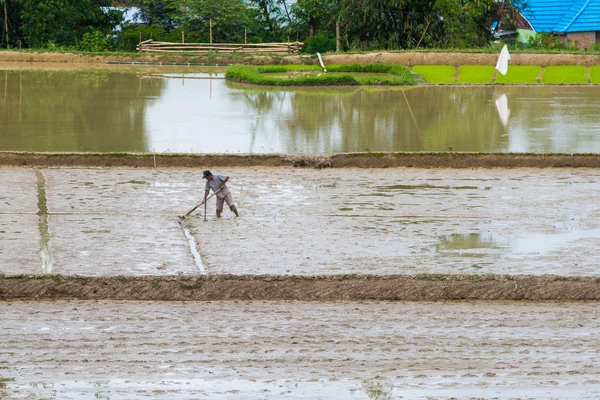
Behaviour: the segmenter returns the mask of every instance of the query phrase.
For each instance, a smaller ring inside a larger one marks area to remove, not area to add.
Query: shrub
[[[319,34],[307,39],[304,43],[303,52],[310,54],[323,53],[336,50],[336,39],[329,39],[325,34]]]
[[[135,51],[138,43],[145,40],[152,39],[156,41],[173,41],[171,40],[166,40],[171,38],[162,28],[143,25],[139,25],[126,28],[121,34],[119,45],[117,47],[126,51]],[[181,34],[179,30],[179,39],[174,41],[181,41]],[[174,38],[175,34],[172,35]]]
[[[80,49],[85,51],[94,52],[101,52],[109,50],[109,42],[106,36],[101,32],[97,30],[92,30],[94,31],[84,33],[82,39],[79,44]]]
[[[556,35],[549,33],[540,33],[536,35],[529,38],[529,47],[537,49],[560,50],[570,50],[572,51],[577,50],[577,43],[572,41],[568,39],[563,42]]]

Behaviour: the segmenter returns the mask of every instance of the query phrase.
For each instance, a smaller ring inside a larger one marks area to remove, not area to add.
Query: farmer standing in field
[[[214,175],[208,170],[203,171],[203,179],[207,179],[204,197],[201,204],[205,203],[211,189],[215,193],[217,198],[216,203],[216,214],[217,218],[220,218],[223,210],[223,203],[226,202],[232,212],[237,216],[239,216],[237,209],[233,202],[232,196],[229,189],[225,184],[229,180],[229,176],[221,175],[220,174]]]

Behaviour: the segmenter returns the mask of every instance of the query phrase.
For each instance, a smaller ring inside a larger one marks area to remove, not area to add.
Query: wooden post
[[[182,44],[186,43],[185,42],[185,35],[183,30],[182,32]]]
[[[210,42],[208,43],[212,44],[213,43],[212,28],[212,17],[209,21],[209,28]]]
[[[244,44],[247,44],[247,29],[245,29],[244,32]]]
[[[340,19],[336,20],[336,52],[339,52],[340,50],[340,41],[341,43],[340,36],[340,24],[339,20]]]
[[[140,30],[139,35],[139,41],[141,44],[142,40],[142,34]]]

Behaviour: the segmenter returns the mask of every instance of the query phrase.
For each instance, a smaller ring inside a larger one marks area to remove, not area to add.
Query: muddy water
[[[281,90],[235,85],[222,80],[222,69],[212,71],[187,69],[181,74],[181,69],[115,70],[3,70],[0,65],[0,150],[45,151],[125,151],[249,153],[319,153],[357,151],[448,151],[509,152],[600,152],[599,87],[421,87],[408,90],[384,88],[337,88]]]
[[[596,199],[600,171],[593,169],[497,169],[493,170],[351,169],[326,169],[260,168],[213,170],[230,176],[230,188],[242,216],[236,219],[227,208],[221,221],[214,218],[214,198],[209,201],[207,222],[203,222],[203,209],[181,227],[178,217],[196,205],[204,189],[198,170],[84,169],[44,169],[48,241],[42,240],[45,231],[38,217],[37,177],[32,169],[0,168],[3,185],[0,221],[0,273],[43,273],[40,263],[40,244],[46,244],[52,257],[52,272],[57,274],[106,275],[152,275],[217,273],[302,275],[362,273],[385,274],[446,273],[477,274],[545,274],[597,276],[600,259],[600,231],[597,224],[600,214]],[[184,234],[187,227],[194,240]]]
[[[109,302],[60,301],[0,303],[3,325],[0,335],[0,395],[9,398],[149,398],[186,399],[210,397],[255,399],[274,398],[370,399],[527,398],[596,398],[600,397],[599,362],[600,314],[595,304],[451,303],[446,304],[412,303],[193,302]]]

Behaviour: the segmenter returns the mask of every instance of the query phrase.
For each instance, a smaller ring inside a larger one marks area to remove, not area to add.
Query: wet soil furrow
[[[372,275],[290,276],[215,275],[207,276],[126,277],[31,276],[0,276],[0,300],[29,299],[98,299],[131,300],[288,300],[315,301],[378,300],[429,301],[464,300],[570,301],[600,301],[600,279],[596,278],[545,276],[508,276],[492,275],[484,276],[456,275],[376,276]]]

